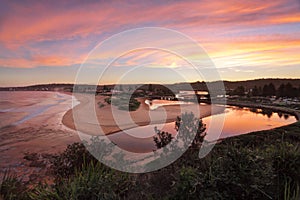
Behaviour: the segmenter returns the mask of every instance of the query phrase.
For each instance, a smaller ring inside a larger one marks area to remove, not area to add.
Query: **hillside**
[[[293,87],[300,88],[300,78],[298,79],[260,79],[240,81],[223,81],[226,90],[233,90],[239,86],[243,86],[246,90],[254,88],[254,86],[261,87],[267,84],[273,83],[276,89],[282,84],[290,83]],[[30,90],[28,91],[39,90],[47,90],[51,91],[56,90],[72,90],[74,84],[40,84],[38,85],[27,86],[21,87],[0,87],[0,91],[14,90],[23,91]],[[189,82],[181,83],[169,84],[163,85],[175,91],[182,90],[190,90],[192,85],[195,90],[207,90],[207,84],[213,88],[219,84],[219,81],[213,82],[208,82],[208,83],[197,81],[198,82],[188,83]],[[124,90],[129,88],[134,89],[138,88],[146,90],[150,89],[149,88],[149,84],[141,85],[143,84],[126,84],[121,86]],[[161,85],[155,84],[150,84],[152,90],[161,89],[165,88]],[[104,87],[108,89],[113,89],[115,85],[105,85]],[[83,87],[91,87],[93,86],[83,85]],[[98,86],[98,88],[103,88],[103,86]]]

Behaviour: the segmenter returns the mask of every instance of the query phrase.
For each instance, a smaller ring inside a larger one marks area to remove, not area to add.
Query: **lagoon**
[[[247,107],[242,108],[234,106],[225,106],[224,113],[203,118],[203,121],[209,131],[205,138],[209,142],[215,141],[216,139],[222,139],[262,130],[267,130],[291,124],[297,121],[296,117],[292,115],[284,113],[268,111],[260,109],[247,108]],[[145,126],[141,126],[127,130],[118,132],[108,136],[110,140],[121,148],[128,151],[135,152],[150,152],[156,149],[155,145],[153,141],[153,137],[155,134],[154,128],[156,127],[161,130],[169,132],[175,137],[177,133],[175,129],[175,121],[170,123],[160,124],[153,124]],[[224,125],[221,133],[214,130],[214,127],[209,127],[213,118],[217,121],[223,122],[224,117]],[[161,103],[166,107],[168,104],[164,99]],[[153,107],[158,107],[161,105],[151,105]],[[160,101],[156,101],[156,104],[160,104]],[[169,105],[175,105],[171,101]]]

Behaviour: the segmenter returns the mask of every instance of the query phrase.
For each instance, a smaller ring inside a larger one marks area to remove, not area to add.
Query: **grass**
[[[30,199],[29,195],[31,189],[30,189],[15,175],[7,171],[6,171],[3,178],[0,188],[0,200],[1,198],[1,197],[6,200],[10,200],[19,199],[21,200]]]

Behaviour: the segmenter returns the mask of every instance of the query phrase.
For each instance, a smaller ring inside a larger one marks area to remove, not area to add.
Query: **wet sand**
[[[108,135],[124,130],[140,126],[143,126],[151,124],[155,124],[166,123],[175,121],[177,117],[186,112],[188,113],[193,112],[197,117],[203,118],[215,114],[222,113],[224,110],[224,106],[199,105],[199,104],[170,105],[162,106],[154,110],[149,110],[149,106],[145,102],[145,98],[140,98],[138,99],[141,103],[139,108],[135,111],[129,112],[120,110],[116,107],[105,103],[104,100],[108,96],[97,96],[82,94],[75,94],[76,98],[80,101],[80,104],[68,111],[64,116],[62,121],[64,125],[74,130],[78,130],[90,135]],[[98,105],[99,102],[103,103],[105,106],[100,109]]]
[[[29,161],[24,159],[24,155],[27,153],[36,153],[40,156],[43,155],[59,153],[65,150],[68,144],[71,144],[75,142],[81,142],[76,132],[66,127],[62,124],[61,120],[66,111],[70,109],[72,105],[71,96],[69,95],[57,93],[48,93],[40,94],[40,96],[47,95],[36,102],[29,103],[15,106],[12,112],[1,113],[0,142],[0,182],[4,174],[8,169],[11,173],[15,173],[25,181],[32,180],[44,180],[47,176],[47,172],[45,167],[37,163],[34,165]],[[30,94],[25,95],[23,99],[29,98]],[[19,101],[18,99],[14,99],[15,101]],[[26,110],[26,112],[21,111]]]

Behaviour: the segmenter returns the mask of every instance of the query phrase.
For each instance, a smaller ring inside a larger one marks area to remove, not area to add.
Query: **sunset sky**
[[[196,40],[207,53],[217,68],[223,80],[240,80],[260,78],[300,78],[300,0],[260,0],[248,1],[220,0],[212,1],[208,0],[196,1],[127,1],[127,3],[119,1],[112,3],[108,1],[69,1],[58,3],[52,3],[60,1],[1,1],[0,8],[0,86],[16,86],[43,83],[73,83],[78,69],[91,50],[99,43],[115,34],[134,28],[151,27],[159,27],[171,29],[178,31]],[[161,52],[140,51],[136,54],[123,58],[122,67],[135,67],[150,56],[155,62],[168,67],[184,70],[186,66]],[[117,80],[117,75],[107,75],[106,83],[112,83]],[[146,74],[142,74],[136,81],[141,81],[145,79]],[[108,52],[102,59],[113,56],[113,52]],[[170,78],[169,82],[179,82]]]

